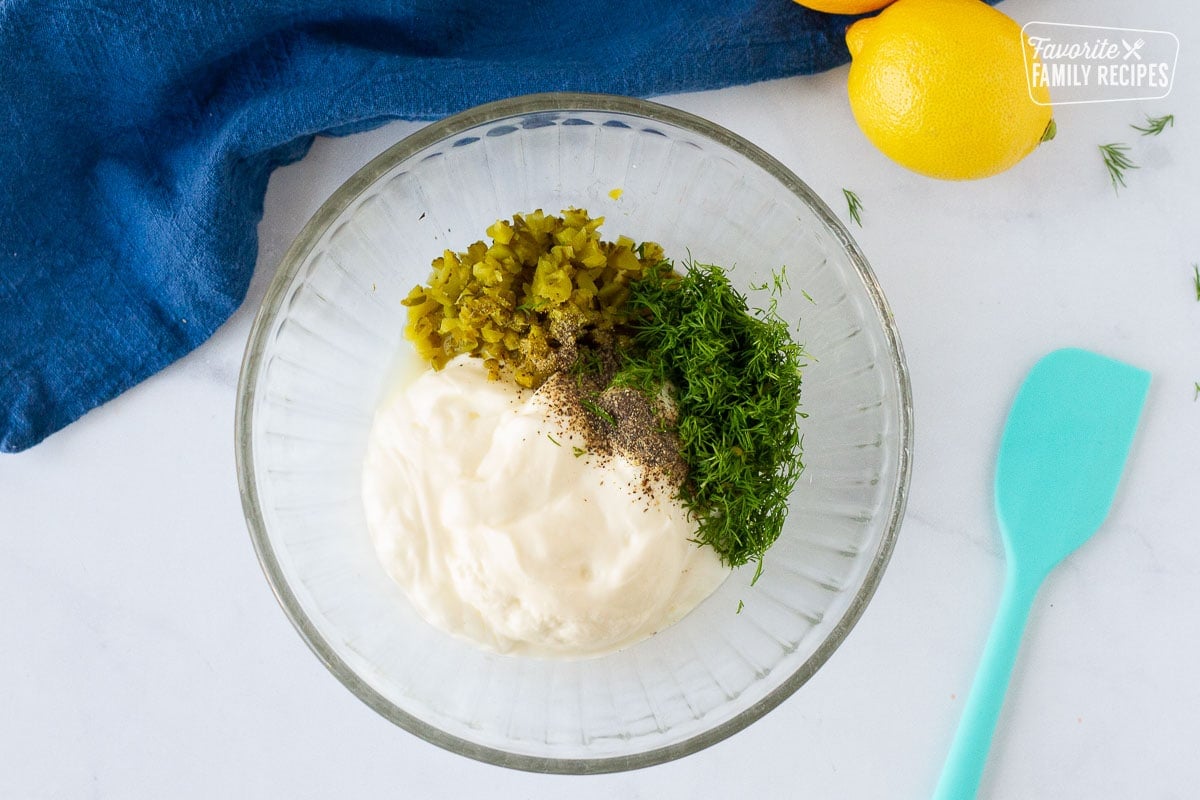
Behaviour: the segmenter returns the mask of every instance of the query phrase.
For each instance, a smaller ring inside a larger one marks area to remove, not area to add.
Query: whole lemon
[[[877,10],[894,1],[892,0],[795,0],[800,6],[823,12],[835,14],[858,14]]]
[[[1025,63],[1034,57],[1015,21],[979,0],[897,0],[878,16],[858,21],[847,30],[846,39],[852,58],[848,88],[851,107],[857,123],[873,144],[894,161],[921,174],[944,179],[974,179],[990,176],[1013,166],[1054,133],[1050,106],[1048,89],[1037,86],[1031,99]]]

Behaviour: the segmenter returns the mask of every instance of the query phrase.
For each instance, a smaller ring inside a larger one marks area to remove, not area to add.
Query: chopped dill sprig
[[[575,457],[578,458],[586,454],[587,450],[583,448],[577,446],[573,446],[572,450]]]
[[[528,301],[517,306],[515,310],[521,312],[528,314],[532,314],[538,312],[546,305],[547,301],[545,297],[537,297],[532,300]]]
[[[1200,303],[1200,265],[1193,264],[1194,275],[1193,279],[1196,299]]]
[[[843,193],[848,205],[850,218],[861,228],[862,227],[861,214],[863,206],[857,194],[849,189],[843,188]]]
[[[1200,399],[1200,382],[1194,382],[1194,403],[1198,399]]]
[[[598,375],[603,369],[603,359],[599,351],[590,347],[579,347],[578,355],[569,367],[569,372],[577,376],[588,375]]]
[[[778,271],[772,270],[772,279],[770,283],[765,281],[759,284],[750,284],[749,289],[756,291],[770,291],[771,295],[775,297],[780,296],[785,288],[791,290],[790,282],[787,276],[787,269],[786,265],[782,265]]]
[[[1098,146],[1109,174],[1114,190],[1118,192],[1120,187],[1126,187],[1124,176],[1126,170],[1139,168],[1127,155],[1129,147],[1122,143],[1112,143]]]
[[[784,289],[790,290],[791,286],[787,274],[787,266],[782,264],[778,272],[772,271],[773,284],[771,293],[777,297],[781,295]]]
[[[663,385],[673,387],[677,413],[676,430],[689,474],[678,495],[697,523],[696,541],[712,547],[729,567],[757,561],[755,580],[761,574],[763,553],[777,540],[787,514],[787,501],[803,468],[801,440],[798,427],[801,372],[808,354],[792,339],[787,322],[771,309],[750,311],[745,297],[733,288],[723,268],[692,262],[681,276],[665,260],[630,285],[629,316],[635,346],[621,354],[621,364],[613,383],[638,388],[654,397]],[[776,284],[782,289],[787,278],[779,273]]]
[[[1174,123],[1174,118],[1173,113],[1159,117],[1151,117],[1146,114],[1146,127],[1131,124],[1130,127],[1140,132],[1143,136],[1150,135],[1156,136],[1162,133],[1166,127],[1173,127]]]
[[[736,612],[735,613],[739,615],[742,611],[744,607],[744,602],[741,600],[739,600]]]
[[[546,434],[548,439],[556,446],[557,446],[561,447],[561,443],[556,440],[551,434]]]
[[[581,346],[578,350],[578,355],[568,368],[568,372],[575,377],[575,382],[578,389],[583,390],[585,377],[599,376],[604,368],[603,359],[599,351],[591,347]]]
[[[593,399],[588,398],[584,398],[579,401],[581,406],[588,412],[611,425],[616,425],[616,420],[613,415],[603,408]]]

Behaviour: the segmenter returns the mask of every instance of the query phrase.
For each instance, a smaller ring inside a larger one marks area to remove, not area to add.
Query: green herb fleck
[[[741,600],[739,600],[736,612],[735,613],[739,615],[742,611],[744,607],[744,602]]]
[[[771,293],[777,297],[781,295],[784,289],[791,290],[790,282],[787,276],[787,266],[782,264],[778,272],[772,271],[773,284]]]
[[[784,264],[779,271],[772,270],[772,279],[770,283],[765,281],[759,284],[750,284],[749,288],[754,291],[770,291],[771,295],[775,297],[780,296],[785,288],[790,289],[790,283],[787,277],[787,268]]]
[[[816,305],[816,302],[810,294],[806,290],[801,290],[802,296],[809,302]]]
[[[1193,264],[1194,275],[1193,279],[1196,299],[1200,303],[1200,265]]]
[[[636,387],[653,396],[665,385],[673,387],[677,409],[676,432],[690,473],[678,492],[681,500],[697,522],[697,542],[713,547],[725,563],[733,567],[757,561],[756,580],[762,571],[762,556],[778,537],[787,514],[787,500],[803,468],[801,440],[798,428],[801,371],[808,353],[792,339],[786,322],[772,308],[750,314],[745,297],[733,288],[723,268],[692,262],[687,272],[679,276],[665,260],[630,285],[629,318],[636,346],[622,353],[622,362],[613,384]],[[787,279],[781,274],[776,276],[781,289]]]
[[[1118,192],[1120,187],[1126,187],[1124,176],[1126,170],[1138,168],[1127,155],[1129,147],[1122,143],[1111,143],[1099,146],[1104,163],[1107,169],[1115,192]]]
[[[547,433],[547,438],[556,446],[562,447],[561,446],[561,445],[552,435],[548,434]]]
[[[538,296],[517,306],[515,310],[521,312],[528,314],[532,314],[542,309],[548,302],[546,298]]]
[[[586,449],[577,446],[573,446],[572,449],[574,455],[577,459],[587,453]]]
[[[580,405],[587,411],[593,415],[607,422],[611,425],[616,425],[616,421],[612,414],[597,404],[594,399],[586,398],[580,399]]]
[[[603,368],[603,362],[602,357],[596,349],[588,347],[580,347],[576,358],[568,369],[570,373],[578,376],[599,374]]]
[[[849,189],[843,188],[843,193],[848,205],[850,218],[861,228],[862,227],[861,214],[863,206],[857,194]]]
[[[1159,117],[1151,117],[1146,114],[1146,126],[1130,125],[1135,130],[1140,131],[1143,136],[1150,135],[1156,136],[1162,133],[1166,127],[1173,127],[1174,123],[1174,118],[1173,113]]]
[[[1194,382],[1194,403],[1198,399],[1200,399],[1200,382]]]

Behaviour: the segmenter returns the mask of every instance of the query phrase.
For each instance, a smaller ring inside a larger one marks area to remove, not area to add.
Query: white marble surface
[[[1200,379],[1200,313],[1189,265],[1200,260],[1200,73],[1200,16],[1188,3],[1008,0],[1002,8],[1015,18],[1173,30],[1183,42],[1175,91],[1166,101],[1061,107],[1058,139],[1008,173],[979,183],[942,183],[909,174],[877,154],[857,132],[844,97],[845,71],[663,100],[740,132],[781,159],[840,211],[842,186],[859,192],[865,207],[858,237],[894,308],[911,368],[916,418],[915,464],[906,520],[882,586],[856,630],[816,677],[779,708],[741,734],[682,761],[632,773],[580,778],[530,775],[479,764],[437,749],[386,722],[347,692],[313,657],[282,614],[260,572],[244,525],[234,471],[232,432],[235,380],[251,318],[281,253],[323,196],[385,146],[418,126],[402,123],[342,140],[321,140],[306,159],[274,175],[261,227],[260,267],[245,307],[201,349],[27,453],[0,457],[0,642],[0,798],[461,797],[685,798],[708,797],[918,798],[933,790],[999,596],[1004,564],[990,494],[995,448],[1011,395],[1035,358],[1064,344],[1089,347],[1152,370],[1153,387],[1124,482],[1105,528],[1049,578],[1030,623],[980,795],[992,798],[1192,798],[1200,789],[1200,680],[1200,535],[1200,409],[1192,385]],[[1141,167],[1116,197],[1097,156],[1097,143],[1128,140]],[[1157,139],[1137,139],[1127,126],[1145,113],[1176,113],[1177,126]]]

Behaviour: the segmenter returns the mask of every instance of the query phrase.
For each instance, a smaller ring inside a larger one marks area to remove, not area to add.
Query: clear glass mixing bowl
[[[428,126],[384,152],[340,187],[309,222],[284,258],[253,326],[240,378],[236,430],[238,472],[249,529],[265,574],[285,611],[322,663],[358,697],[391,721],[440,746],[490,763],[545,772],[602,772],[646,766],[692,753],[744,728],[800,688],[845,638],[874,592],[892,550],[905,505],[912,439],[910,390],[898,335],[881,290],[856,244],[826,205],[796,176],[756,146],[701,118],[650,102],[612,96],[553,94],[514,98],[476,108]],[[366,530],[359,491],[365,439],[404,342],[402,297],[429,274],[430,262],[445,249],[462,250],[495,220],[539,208],[553,214],[572,205],[606,217],[603,234],[660,242],[670,257],[724,265],[743,289],[786,266],[790,285],[779,305],[814,358],[805,373],[802,403],[806,469],[791,498],[788,522],[753,588],[753,568],[740,570],[681,622],[622,652],[587,660],[540,660],[485,653],[424,623],[379,565]]]

